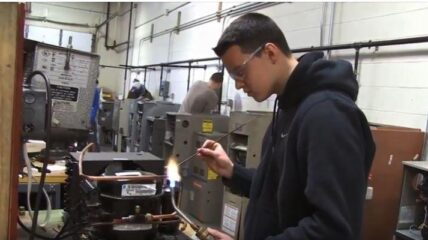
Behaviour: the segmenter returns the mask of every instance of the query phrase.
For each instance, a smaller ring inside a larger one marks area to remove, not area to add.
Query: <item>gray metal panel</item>
[[[141,143],[139,148],[137,148],[141,151],[148,151],[150,135],[148,134],[149,132],[149,127],[147,121],[148,117],[165,118],[166,112],[177,112],[180,106],[179,104],[175,104],[171,102],[161,101],[148,101],[150,102],[145,102],[143,106],[143,114],[141,122],[141,130],[140,139]]]
[[[113,111],[112,126],[113,130],[117,133],[119,130],[119,125],[120,107],[121,101],[117,100],[114,101]]]
[[[183,188],[181,205],[184,211],[191,213],[194,217],[205,224],[213,224],[216,226],[220,226],[223,192],[223,185],[220,178],[214,178],[208,174],[208,166],[195,157],[194,159],[180,166],[180,170],[183,181]],[[173,131],[164,135],[168,140],[171,136],[174,141],[172,155],[180,162],[193,154],[207,137],[214,140],[227,133],[229,126],[229,117],[220,115],[212,115],[196,114],[192,115],[184,113],[179,113],[173,114],[169,113],[167,116],[167,131]],[[208,120],[212,122],[212,133],[203,133],[203,123]],[[227,147],[227,139],[223,139],[222,144]]]
[[[267,128],[271,122],[272,114],[271,112],[231,112],[231,117],[229,123],[229,132],[238,126],[248,121],[252,118],[256,118],[255,119],[230,135],[228,153],[232,161],[237,162],[237,158],[242,155],[245,156],[245,162],[244,166],[248,168],[257,168],[260,162],[261,154],[262,142]],[[231,204],[239,209],[240,214],[235,231],[235,236],[232,238],[241,240],[244,239],[243,223],[248,203],[248,199],[231,193],[229,189],[225,188],[223,203],[223,208],[226,203]]]
[[[204,224],[214,225],[216,228],[220,227],[223,193],[223,188],[222,184],[215,182],[210,181],[206,182],[196,178],[192,177],[191,180],[191,184],[182,187],[189,188],[189,194],[190,206],[187,210],[191,215]]]
[[[228,127],[229,117],[221,115],[213,115],[195,114],[193,115],[180,113],[176,115],[175,130],[174,153],[175,157],[181,162],[195,152],[196,148],[197,134],[202,131],[202,125],[204,120],[209,120],[213,122],[213,130],[216,132],[220,132],[227,133]],[[191,162],[194,162],[196,160],[193,160],[186,163],[181,166],[182,175],[186,176],[190,174],[189,170],[190,170],[192,166]]]
[[[422,158],[420,158],[424,161],[428,161],[428,117],[427,119],[427,123],[425,133],[425,137],[424,144],[422,152]]]
[[[272,112],[231,112],[231,118],[229,124],[229,130],[233,129],[252,118],[256,119],[252,121],[239,130],[232,133],[229,139],[229,154],[233,156],[234,152],[233,147],[235,143],[234,140],[238,141],[243,140],[246,144],[246,148],[247,150],[245,162],[246,162],[245,167],[256,168],[260,162],[262,142],[267,128],[271,122]]]
[[[150,117],[148,118],[147,119],[147,129],[148,129],[146,137],[148,138],[148,150],[146,151],[150,152],[159,157],[163,157],[163,150],[165,131],[166,120],[160,118]]]
[[[95,82],[98,76],[99,56],[94,54],[73,50],[40,43],[37,43],[35,50],[33,70],[40,70],[47,74],[48,78],[53,79],[53,74],[56,74],[57,70],[53,70],[47,67],[42,69],[37,69],[38,61],[42,61],[37,57],[44,51],[53,51],[64,54],[69,51],[72,56],[71,61],[76,57],[81,56],[90,57],[90,64],[86,67],[89,74],[82,84],[78,87],[75,87],[78,89],[77,102],[75,109],[71,110],[67,109],[62,111],[53,109],[53,116],[52,127],[58,128],[88,130],[90,126],[89,118],[93,100],[95,87]],[[81,70],[72,68],[68,72],[75,77],[75,73]],[[42,82],[38,76],[34,77],[36,82]],[[65,87],[70,87],[66,85],[59,85]],[[55,66],[61,68],[64,66]],[[54,84],[51,80],[51,85]]]
[[[239,224],[244,222],[239,219],[243,218],[242,209],[242,203],[243,197],[233,194],[227,191],[224,191],[223,200],[222,214],[226,212],[225,211],[226,205],[230,208],[234,208],[238,210],[237,214],[236,219],[226,218],[228,219],[223,219],[225,217],[222,215],[222,222],[221,227],[223,231],[231,236],[235,239],[238,239],[239,235],[239,232],[241,228],[241,224]],[[233,230],[232,228],[232,224],[230,223],[235,223]],[[232,232],[233,234],[230,233]]]
[[[103,127],[108,130],[112,130],[113,128],[113,116],[114,106],[114,102],[103,102],[101,103],[102,107],[99,111],[98,117],[98,121],[99,125]]]
[[[36,139],[43,140],[46,138],[45,125],[46,98],[46,90],[26,89],[26,87],[23,91],[23,98],[22,109],[23,115],[22,120],[22,124],[24,130],[23,137],[31,139]],[[24,100],[28,98],[30,100]]]

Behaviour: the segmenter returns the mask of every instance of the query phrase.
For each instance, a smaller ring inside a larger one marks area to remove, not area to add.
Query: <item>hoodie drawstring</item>
[[[274,152],[275,144],[276,144],[275,129],[277,119],[279,114],[279,110],[278,105],[279,97],[277,96],[274,103],[274,106],[272,120],[271,134],[272,140],[272,153]]]

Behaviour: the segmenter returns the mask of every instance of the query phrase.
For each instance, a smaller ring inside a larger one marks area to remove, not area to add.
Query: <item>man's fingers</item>
[[[219,240],[232,240],[232,238],[227,235],[226,234],[214,229],[210,228],[207,229],[207,230],[210,235],[214,237],[214,239]]]
[[[214,151],[210,149],[206,148],[200,148],[197,150],[198,156],[205,157],[215,158],[217,157],[217,153]]]
[[[220,231],[210,228],[207,229],[207,230],[209,234],[216,238],[221,238],[223,235]]]
[[[201,147],[202,148],[209,148],[211,149],[212,147],[216,142],[212,140],[206,140]]]

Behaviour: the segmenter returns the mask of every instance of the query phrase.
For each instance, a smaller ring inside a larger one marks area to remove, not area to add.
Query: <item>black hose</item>
[[[31,86],[31,81],[34,76],[39,75],[43,78],[46,86],[46,94],[47,102],[45,116],[45,128],[46,136],[45,141],[46,139],[45,157],[42,168],[40,180],[37,193],[34,212],[32,221],[32,225],[31,232],[29,238],[30,240],[34,240],[34,235],[36,231],[38,215],[39,211],[42,193],[43,188],[45,182],[48,163],[50,157],[51,139],[50,141],[51,133],[51,129],[52,111],[51,109],[52,105],[51,94],[51,90],[49,81],[47,77],[43,72],[39,71],[34,71],[27,78],[25,83],[29,86]]]

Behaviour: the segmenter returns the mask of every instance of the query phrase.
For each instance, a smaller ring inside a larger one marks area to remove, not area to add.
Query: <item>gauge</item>
[[[28,94],[25,94],[24,99],[25,103],[29,104],[33,104],[34,103],[36,99],[34,95],[30,93],[26,93]]]

